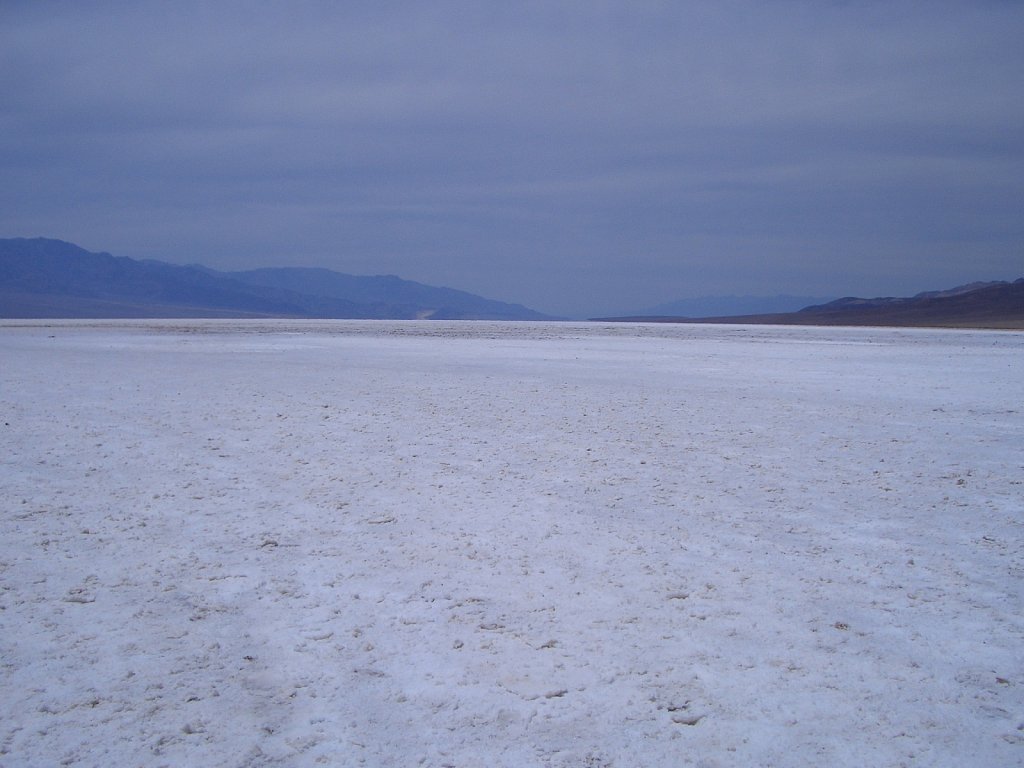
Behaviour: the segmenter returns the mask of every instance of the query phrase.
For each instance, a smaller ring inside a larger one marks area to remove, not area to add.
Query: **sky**
[[[231,270],[268,266],[319,266],[355,274],[392,274],[574,317],[630,311],[684,298],[714,295],[904,295],[976,281],[1024,277],[1024,3],[1006,1],[848,2],[486,2],[203,3],[123,2],[57,3],[2,0],[0,9],[0,237],[57,237],[96,251]]]

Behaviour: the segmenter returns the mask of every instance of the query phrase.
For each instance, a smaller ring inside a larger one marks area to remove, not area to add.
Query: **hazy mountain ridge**
[[[823,304],[809,306],[795,312],[703,317],[640,316],[600,319],[629,321],[713,323],[919,327],[947,327],[1024,329],[1024,278],[1013,281],[978,282],[943,290],[923,292],[910,297],[881,297],[873,298],[845,297]]]
[[[265,317],[375,319],[462,319],[533,320],[554,319],[522,306],[487,299],[462,291],[425,285],[391,276],[367,277],[348,275],[325,269],[275,268],[236,272],[222,272],[199,265],[182,266],[154,260],[142,260],[90,252],[71,243],[47,238],[0,239],[0,317],[21,318],[56,317],[72,318],[129,317]]]
[[[760,296],[748,295],[739,296],[729,295],[727,296],[704,296],[677,300],[629,314],[640,316],[673,316],[696,317],[775,313],[795,311],[810,305],[828,303],[833,297],[798,296],[788,295]]]
[[[432,319],[457,319],[461,316],[487,314],[487,319],[542,319],[542,314],[533,313],[537,317],[523,318],[524,313],[532,313],[527,308],[488,299],[457,289],[430,286],[402,279],[394,275],[356,276],[321,268],[265,268],[253,270],[224,273],[247,285],[270,287],[275,286],[305,295],[349,301],[377,308],[382,311],[387,307],[396,308],[407,317],[415,317],[428,310]]]
[[[845,297],[829,302],[807,306],[798,311],[807,313],[811,312],[844,311],[848,309],[915,307],[935,306],[934,301],[969,295],[981,291],[986,292],[974,296],[975,301],[979,296],[987,296],[996,292],[988,290],[1014,284],[1006,281],[996,281],[982,282],[978,281],[948,289],[921,292],[910,297],[877,297],[871,298]],[[937,306],[942,306],[941,300]]]
[[[7,307],[20,308],[13,316],[41,316],[33,312],[34,305],[65,317],[97,317],[96,310],[105,310],[113,316],[146,317],[146,307],[153,307],[156,316],[165,316],[176,307],[182,310],[217,309],[219,317],[234,311],[246,316],[290,315],[299,311],[299,305],[283,296],[257,292],[244,285],[192,267],[181,267],[157,261],[140,261],[103,252],[95,254],[65,241],[38,238],[0,240],[0,315],[11,316]],[[122,306],[124,314],[117,314]]]
[[[291,318],[557,320],[519,305],[486,299],[460,290],[424,285],[391,275],[355,276],[321,268],[269,268],[225,273],[199,265],[184,266],[90,252],[71,243],[46,238],[0,239],[0,317],[14,318],[279,317]],[[925,291],[909,297],[846,297],[786,312],[757,311],[740,314],[679,315],[671,311],[602,319],[632,321],[828,325],[932,326],[937,327],[1024,328],[1024,278],[1013,281],[976,282],[942,290]],[[657,309],[712,307],[747,302],[747,306],[771,306],[771,302],[794,303],[799,296],[749,297],[706,297],[665,304]]]

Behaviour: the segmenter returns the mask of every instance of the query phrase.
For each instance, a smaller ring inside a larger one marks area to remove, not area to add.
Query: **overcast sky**
[[[229,269],[276,265],[322,266],[358,274],[392,274],[574,316],[638,309],[674,299],[720,294],[899,295],[979,280],[1024,277],[1024,2],[839,2],[516,2],[62,3],[1,1],[0,9],[0,237],[56,236],[93,250]]]

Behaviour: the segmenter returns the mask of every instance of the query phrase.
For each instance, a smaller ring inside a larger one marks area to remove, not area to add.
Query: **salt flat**
[[[1024,334],[952,331],[572,324],[166,321],[0,324],[0,500],[0,763],[4,765],[731,766],[1004,766],[1024,764]]]

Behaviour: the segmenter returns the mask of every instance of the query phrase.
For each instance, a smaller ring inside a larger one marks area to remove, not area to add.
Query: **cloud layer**
[[[317,265],[357,273],[394,273],[569,315],[614,311],[708,293],[896,293],[1024,274],[1024,102],[1018,92],[1024,77],[1024,7],[1014,3],[526,3],[384,3],[260,5],[66,4],[9,3],[0,8],[0,231],[6,236],[53,235],[123,255],[201,262],[226,268],[281,264]]]

